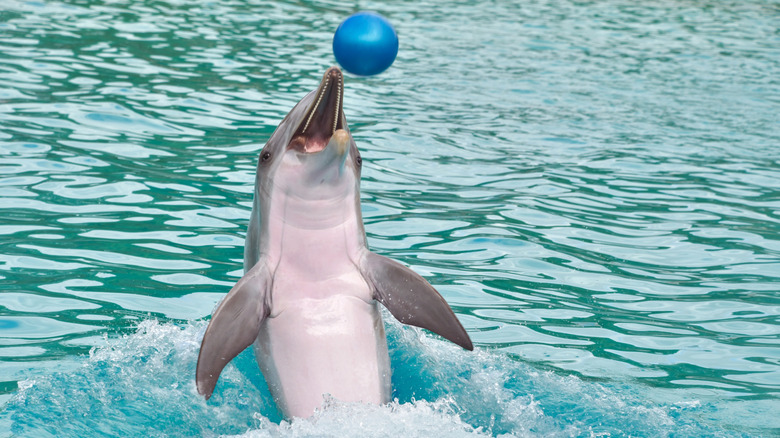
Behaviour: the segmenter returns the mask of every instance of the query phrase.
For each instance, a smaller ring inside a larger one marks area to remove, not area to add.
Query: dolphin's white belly
[[[297,284],[295,290],[275,290],[274,296],[282,301],[273,303],[274,310],[266,320],[254,345],[257,358],[270,389],[280,407],[288,416],[307,417],[323,404],[325,394],[341,401],[355,401],[379,404],[390,402],[390,367],[383,322],[376,302],[364,297],[353,288],[341,293],[323,293],[321,297],[312,298],[310,293],[306,293],[307,285]],[[293,286],[282,281],[281,287]]]

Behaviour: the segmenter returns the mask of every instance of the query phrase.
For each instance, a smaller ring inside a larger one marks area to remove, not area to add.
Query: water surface
[[[69,0],[62,2],[5,0],[0,8],[0,390],[0,428],[7,436],[164,435],[332,436],[405,435],[628,436],[773,436],[780,428],[780,297],[780,6],[770,1],[531,2],[326,2]],[[402,47],[393,68],[375,78],[346,77],[345,112],[364,159],[361,201],[371,249],[408,264],[434,284],[449,301],[479,348],[477,353],[464,353],[427,333],[389,323],[396,403],[380,408],[334,405],[311,422],[282,423],[249,353],[227,370],[212,402],[197,397],[192,376],[205,317],[241,275],[242,245],[250,209],[257,153],[281,119],[335,61],[330,48],[333,31],[346,15],[361,9],[378,10],[396,25]]]

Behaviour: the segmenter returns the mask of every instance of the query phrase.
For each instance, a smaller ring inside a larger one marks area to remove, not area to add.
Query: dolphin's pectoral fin
[[[373,290],[374,298],[385,306],[397,320],[403,323],[427,329],[443,337],[468,350],[473,350],[473,345],[467,333],[443,297],[422,277],[410,269],[388,258],[373,253],[367,252],[362,259],[360,268],[364,277]]]
[[[263,321],[269,313],[268,296],[272,281],[271,273],[262,259],[243,276],[225,297],[214,313],[203,338],[197,364],[196,377],[197,391],[208,399],[212,394],[220,374],[224,367],[256,339]]]

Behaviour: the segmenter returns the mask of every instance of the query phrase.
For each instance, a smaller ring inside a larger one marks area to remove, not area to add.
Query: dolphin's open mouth
[[[301,153],[314,153],[322,151],[328,144],[333,133],[338,129],[344,129],[342,119],[343,99],[343,75],[337,67],[331,67],[325,73],[321,83],[315,95],[315,100],[311,105],[301,123],[296,130],[289,145],[289,149],[294,149]]]

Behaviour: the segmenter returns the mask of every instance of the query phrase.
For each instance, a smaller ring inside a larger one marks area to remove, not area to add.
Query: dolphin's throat
[[[324,150],[335,130],[344,128],[342,120],[343,100],[343,76],[339,69],[331,68],[324,75],[316,94],[316,98],[307,111],[305,116],[296,130],[288,147],[302,153],[316,153]]]

